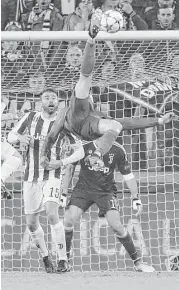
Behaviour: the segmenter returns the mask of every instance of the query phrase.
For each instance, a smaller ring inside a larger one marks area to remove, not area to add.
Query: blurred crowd
[[[32,30],[36,31],[43,30],[47,31],[49,30],[58,31],[63,30],[67,31],[72,30],[80,31],[84,30],[88,30],[90,18],[95,9],[99,8],[103,11],[111,9],[115,9],[119,7],[123,11],[123,16],[127,19],[126,30],[174,30],[179,29],[179,0],[1,0],[1,30]]]

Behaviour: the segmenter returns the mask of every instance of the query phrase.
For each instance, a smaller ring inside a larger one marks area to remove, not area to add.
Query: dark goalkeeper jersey
[[[127,175],[131,173],[130,166],[128,162],[126,152],[124,148],[119,143],[115,142],[111,149],[103,157],[104,165],[104,169],[97,169],[87,165],[85,159],[87,156],[92,155],[96,148],[93,142],[84,145],[85,154],[85,158],[80,161],[81,167],[78,181],[76,186],[85,189],[95,191],[109,192],[111,191],[115,192],[117,191],[114,178],[114,169],[118,169],[122,175]]]

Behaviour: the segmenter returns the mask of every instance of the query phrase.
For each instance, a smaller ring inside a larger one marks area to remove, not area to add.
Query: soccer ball
[[[101,26],[100,28],[103,32],[104,31],[111,33],[115,33],[120,30],[124,27],[124,19],[122,13],[123,12],[117,11],[109,10],[105,12],[104,12],[101,17]]]

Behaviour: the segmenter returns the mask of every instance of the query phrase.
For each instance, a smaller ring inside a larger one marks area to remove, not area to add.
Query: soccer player
[[[100,112],[94,111],[92,107],[89,93],[91,86],[91,77],[95,61],[95,38],[99,30],[99,25],[100,19],[94,14],[92,18],[89,30],[89,38],[86,43],[79,81],[77,83],[71,99],[70,107],[66,108],[60,112],[50,132],[45,140],[41,155],[41,165],[45,167],[47,153],[50,149],[59,134],[63,128],[84,140],[90,141],[101,137],[97,147],[92,156],[89,156],[88,160],[91,165],[98,163],[104,154],[109,151],[109,150],[121,131],[122,130],[135,129],[144,128],[166,123],[172,121],[173,115],[169,113],[160,118],[146,118],[141,120],[137,118],[135,119],[128,118],[115,120],[114,119],[110,119]]]
[[[59,206],[65,207],[66,193],[67,189],[65,189],[65,166],[82,158],[83,158],[84,154],[82,143],[72,136],[72,134],[65,134],[61,131],[52,149],[48,154],[48,158],[49,162],[45,170],[40,164],[40,152],[44,139],[50,130],[55,120],[58,106],[58,100],[57,93],[51,89],[46,89],[41,95],[42,108],[41,112],[30,112],[24,115],[23,117],[8,135],[9,142],[14,143],[19,141],[26,144],[26,153],[25,170],[23,187],[24,209],[25,210],[26,220],[30,235],[33,241],[39,249],[42,256],[46,271],[46,272],[51,273],[55,271],[55,269],[47,249],[44,238],[44,232],[39,222],[39,215],[41,211],[46,210],[47,217],[51,227],[51,234],[57,250],[59,261],[58,260],[57,272],[65,271],[68,270],[68,266],[65,247],[65,237],[63,223],[60,221],[58,213]],[[72,149],[74,151],[69,157]]]
[[[104,166],[102,170],[99,166],[92,166],[85,160],[88,156],[93,154],[100,141],[99,139],[84,145],[85,157],[80,161],[81,167],[78,181],[72,193],[68,206],[68,208],[65,213],[64,222],[66,233],[66,246],[68,258],[70,257],[71,242],[73,235],[73,229],[76,222],[81,215],[89,209],[92,204],[96,203],[99,209],[99,217],[106,217],[109,225],[113,230],[116,235],[118,241],[122,243],[134,263],[134,267],[136,271],[145,272],[152,272],[156,270],[153,267],[142,263],[142,261],[138,254],[131,237],[125,227],[124,228],[120,221],[119,205],[116,196],[116,192],[117,190],[114,179],[114,170],[117,168],[123,176],[132,196],[133,209],[137,211],[136,215],[142,213],[142,204],[138,194],[138,189],[135,177],[131,172],[126,153],[123,147],[116,142],[115,142],[110,150],[103,157]]]
[[[3,163],[1,167],[1,198],[4,199],[11,199],[12,197],[11,193],[5,185],[5,180],[6,182],[7,178],[11,176],[11,174],[15,172],[22,164],[22,158],[21,156],[15,148],[8,143],[5,137],[2,137],[1,146],[1,161],[3,161]],[[3,114],[3,113],[5,109],[8,104],[8,99],[4,96],[2,96],[1,101],[1,121],[13,120],[16,117],[11,114],[12,113]]]

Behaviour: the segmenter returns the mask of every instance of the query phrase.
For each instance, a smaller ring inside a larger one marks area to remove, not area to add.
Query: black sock
[[[65,235],[66,243],[66,247],[67,257],[69,261],[70,255],[71,246],[72,242],[73,234],[73,229],[69,230],[66,230],[65,228]]]
[[[127,231],[127,235],[126,236],[121,238],[117,236],[117,238],[124,247],[128,253],[131,258],[134,262],[140,260],[140,258],[138,256],[137,251],[135,247],[132,239],[129,233]]]

